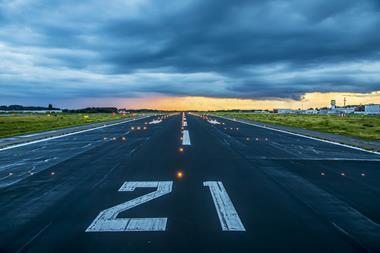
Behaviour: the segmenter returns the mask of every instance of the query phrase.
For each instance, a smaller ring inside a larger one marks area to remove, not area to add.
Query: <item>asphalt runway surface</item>
[[[249,125],[225,119],[188,114],[177,114],[160,118],[153,117],[6,150],[0,151],[0,252],[362,252],[380,252],[380,155]]]

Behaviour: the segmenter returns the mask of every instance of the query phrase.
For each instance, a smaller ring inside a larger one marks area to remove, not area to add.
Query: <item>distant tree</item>
[[[113,113],[113,112],[117,113],[117,108],[115,107],[90,107],[86,108],[73,110],[65,110],[65,112],[76,113]]]
[[[59,108],[55,108],[50,104],[49,103],[49,107],[31,106],[14,105],[10,105],[8,106],[4,105],[0,106],[0,110],[17,111],[22,111],[20,110],[29,111],[35,110],[33,111],[44,110],[59,110]]]

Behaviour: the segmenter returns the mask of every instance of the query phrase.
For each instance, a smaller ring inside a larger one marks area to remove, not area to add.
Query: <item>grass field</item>
[[[99,122],[121,119],[122,117],[121,115],[117,114],[113,116],[111,113],[94,113],[90,114],[68,113],[61,113],[57,114],[8,114],[0,115],[0,137],[7,137],[38,132],[42,131],[58,129],[68,127],[81,125]],[[130,117],[132,116],[124,116],[124,118]]]
[[[214,113],[217,115],[222,116],[226,116],[234,118],[245,119],[281,125],[301,128],[323,132],[331,133],[355,137],[357,137],[368,140],[380,140],[380,116],[351,115],[343,116],[345,117],[334,115],[310,115],[288,114],[267,114],[245,113],[238,113],[226,112],[224,113]]]

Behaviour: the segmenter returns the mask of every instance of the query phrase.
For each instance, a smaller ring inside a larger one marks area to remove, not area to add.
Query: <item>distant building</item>
[[[338,108],[338,110],[340,113],[347,114],[351,114],[355,112],[356,108],[357,107],[345,107],[343,108]]]
[[[365,113],[368,114],[380,114],[380,104],[368,104],[370,105],[365,105]]]
[[[119,108],[118,113],[123,114],[127,114],[130,112],[125,109],[120,109]]]
[[[265,114],[270,113],[266,110],[254,110],[253,113],[261,114]]]
[[[328,114],[329,110],[327,109],[320,109],[318,113],[321,114]]]
[[[318,111],[314,109],[308,109],[306,110],[299,110],[299,113],[302,114],[318,114]]]
[[[292,114],[296,113],[296,111],[291,109],[277,109],[277,113],[282,114]]]
[[[339,107],[332,109],[327,112],[327,114],[353,114],[355,112],[356,108],[357,107]]]

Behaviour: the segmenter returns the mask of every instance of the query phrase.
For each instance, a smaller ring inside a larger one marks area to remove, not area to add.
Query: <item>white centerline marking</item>
[[[209,187],[217,212],[223,231],[245,231],[245,227],[243,225],[233,205],[231,200],[228,195],[221,181],[206,181],[202,185]]]
[[[189,132],[188,130],[184,130],[183,132],[182,145],[191,145],[191,143],[190,139]]]

